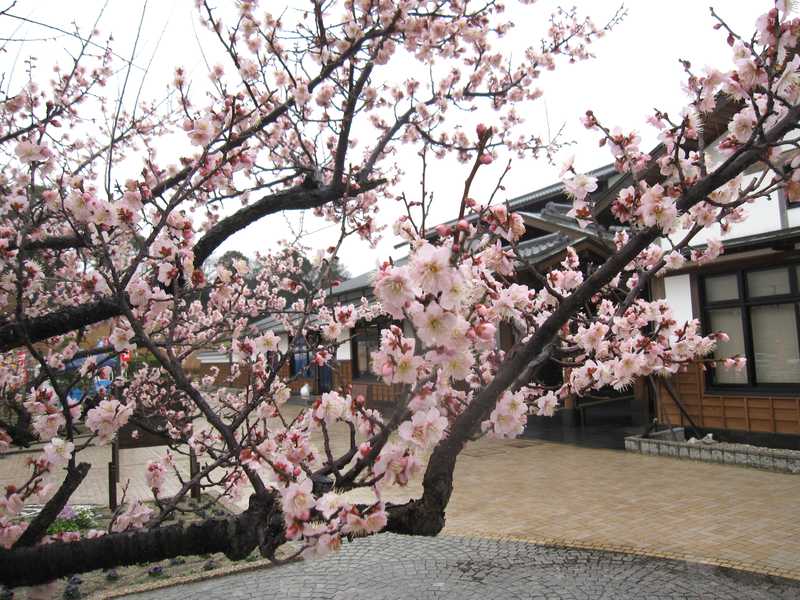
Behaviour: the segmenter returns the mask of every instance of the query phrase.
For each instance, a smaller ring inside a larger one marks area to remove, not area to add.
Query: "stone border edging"
[[[274,565],[267,559],[261,559],[256,561],[219,568],[200,573],[180,576],[127,587],[112,591],[97,592],[88,597],[88,600],[109,600],[133,594],[142,593],[189,583],[194,583],[225,576],[270,568]]]
[[[539,538],[510,534],[500,534],[482,531],[445,533],[446,537],[458,537],[481,538],[499,541],[514,541],[549,547],[594,550],[655,558],[675,560],[684,562],[725,568],[752,573],[760,575],[765,575],[800,581],[800,568],[793,570],[777,569],[762,564],[723,559],[704,557],[684,552],[664,552],[641,547],[595,542],[557,538]]]
[[[720,464],[741,466],[791,474],[800,474],[800,451],[756,447],[743,444],[714,443],[706,444],[701,441],[692,443],[655,437],[630,436],[625,438],[625,451],[647,455],[664,456]]]

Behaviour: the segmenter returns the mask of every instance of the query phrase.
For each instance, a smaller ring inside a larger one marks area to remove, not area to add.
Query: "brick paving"
[[[229,576],[127,596],[127,600],[257,600],[271,598],[338,600],[445,600],[510,600],[523,598],[533,600],[687,600],[763,600],[796,599],[800,594],[800,582],[677,561],[606,552],[546,547],[520,542],[455,537],[417,538],[384,534],[346,544],[341,552],[317,561],[303,561],[280,567]]]

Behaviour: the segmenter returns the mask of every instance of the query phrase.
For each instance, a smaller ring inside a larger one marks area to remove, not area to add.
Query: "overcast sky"
[[[713,30],[707,2],[695,0],[656,2],[652,0],[627,0],[627,17],[614,31],[592,47],[597,58],[575,65],[566,65],[540,80],[545,95],[524,113],[531,130],[545,135],[565,124],[567,138],[577,142],[563,153],[563,158],[575,153],[577,167],[586,171],[610,162],[610,153],[597,147],[597,137],[583,129],[578,119],[589,107],[606,123],[641,131],[647,148],[655,143],[654,131],[643,123],[654,107],[677,113],[684,103],[682,70],[677,59],[688,58],[698,70],[705,65],[729,69],[731,53],[722,34]],[[193,0],[151,0],[148,5],[135,63],[143,66],[153,61],[143,92],[146,97],[159,98],[172,80],[175,65],[186,67],[190,79],[206,80],[203,57],[195,33],[197,26]],[[43,65],[63,58],[70,39],[36,24],[8,18],[0,19],[0,36],[31,39],[58,36],[47,41],[5,45],[1,59],[6,80],[23,76],[25,55],[34,54]],[[12,14],[67,30],[74,19],[85,31],[91,27],[105,2],[98,0],[18,0]],[[113,34],[115,52],[129,56],[144,3],[138,0],[109,0],[98,27],[103,34]],[[436,193],[433,221],[454,219],[466,167],[452,161],[433,166],[430,184]],[[557,181],[558,168],[541,161],[515,161],[506,182],[505,198],[512,198]],[[378,260],[399,255],[390,229],[376,250],[357,240],[348,241],[340,257],[353,276],[373,268]],[[278,239],[288,234],[286,218],[279,214],[242,232],[227,242],[223,249],[235,248],[247,254],[267,249],[264,239]],[[770,8],[772,0],[715,0],[714,7],[738,31],[751,32],[756,17]],[[541,0],[531,9],[512,14],[524,33],[540,31],[543,22],[532,17],[542,16],[559,3]],[[572,3],[599,23],[616,11],[619,0],[576,0]],[[337,232],[312,218],[305,218],[305,231],[316,232],[302,238],[306,246],[319,247],[329,244]],[[481,172],[473,196],[492,189],[499,165]],[[400,212],[394,202],[382,211],[381,221],[390,225]],[[277,14],[288,1],[272,0],[261,4]],[[404,188],[411,194],[418,192],[418,179],[412,175]],[[217,49],[203,43],[203,51],[213,64]],[[288,215],[290,222],[297,223],[297,215]],[[233,0],[218,0],[220,6]]]

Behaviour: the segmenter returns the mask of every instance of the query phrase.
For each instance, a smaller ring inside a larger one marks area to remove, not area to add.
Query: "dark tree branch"
[[[210,255],[229,237],[268,215],[287,210],[303,210],[317,207],[342,198],[349,194],[355,195],[355,192],[349,192],[344,184],[335,184],[312,189],[298,186],[266,196],[218,222],[194,245],[194,265],[199,268]],[[378,179],[361,184],[358,193],[371,190],[384,184],[386,180]]]
[[[195,266],[199,268],[208,257],[229,237],[268,215],[287,210],[301,210],[317,207],[340,199],[346,196],[374,189],[385,183],[383,178],[361,183],[358,190],[349,191],[345,185],[325,186],[315,189],[297,187],[269,195],[223,219],[208,231],[194,246]],[[0,352],[6,352],[22,345],[26,335],[34,343],[124,314],[123,309],[113,297],[107,297],[87,304],[61,308],[43,316],[31,318],[21,323],[17,322],[0,323]]]
[[[31,342],[35,343],[54,336],[65,334],[85,326],[103,321],[121,314],[118,304],[115,299],[106,297],[93,302],[76,306],[63,307],[51,313],[38,317],[31,318],[21,322],[12,322],[0,323],[0,352],[5,352],[23,345],[26,333]]]
[[[222,553],[233,560],[242,560],[258,547],[265,556],[286,542],[283,532],[283,517],[278,504],[270,497],[265,503],[252,495],[249,508],[237,517],[210,519],[186,526],[179,524],[151,529],[109,534],[104,536],[67,543],[61,542],[0,551],[0,583],[12,587],[42,584],[55,579],[93,570],[158,561],[180,556],[193,556],[199,554]]]
[[[77,236],[51,236],[36,240],[28,240],[22,248],[23,251],[56,250],[64,250],[74,248],[78,248],[87,247],[85,240]],[[17,250],[16,243],[9,243],[9,250]]]

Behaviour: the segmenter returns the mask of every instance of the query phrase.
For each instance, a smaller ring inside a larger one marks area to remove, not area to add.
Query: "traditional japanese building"
[[[788,204],[782,194],[759,200],[748,207],[749,218],[720,236],[726,251],[717,260],[702,266],[692,263],[653,281],[647,294],[652,298],[666,298],[679,321],[698,318],[705,332],[724,330],[731,340],[719,346],[714,357],[746,356],[748,365],[744,371],[691,367],[654,387],[641,380],[631,390],[568,399],[555,418],[531,417],[530,432],[553,439],[596,439],[599,444],[622,447],[624,435],[640,433],[656,419],[663,425],[684,426],[697,433],[713,432],[721,439],[800,449],[800,205]],[[600,225],[581,228],[567,213],[571,205],[562,184],[555,184],[508,201],[508,207],[522,216],[527,230],[518,246],[526,263],[543,273],[560,262],[568,245],[574,247],[584,263],[601,263],[614,251],[611,239],[618,226],[609,208],[620,190],[634,183],[609,165],[589,173],[598,179],[598,190],[593,194],[595,219]],[[377,378],[370,370],[370,354],[379,347],[380,331],[389,321],[360,322],[352,330],[343,332],[334,367],[318,367],[311,362],[313,338],[296,344],[281,374],[291,378],[295,392],[306,385],[313,395],[348,384],[371,403],[391,402],[397,391]],[[349,304],[372,299],[373,270],[348,280],[332,290],[331,303]],[[725,130],[736,105],[723,99],[714,114],[706,116],[704,131],[710,147],[709,158],[714,159],[713,143]],[[208,352],[197,355],[203,368],[214,365],[225,371],[229,358],[224,354]],[[638,178],[652,185],[664,179],[654,160]],[[536,281],[523,264],[519,265],[519,281],[536,288]],[[501,327],[499,343],[508,349],[513,342],[511,330]],[[560,367],[553,365],[546,376],[555,384],[563,376]],[[277,321],[266,319],[257,324],[281,334]],[[699,236],[693,248],[700,249],[714,229]],[[655,159],[665,151],[662,145],[650,152]]]

